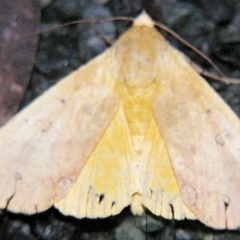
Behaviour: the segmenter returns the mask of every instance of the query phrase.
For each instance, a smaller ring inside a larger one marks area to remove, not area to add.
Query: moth
[[[0,129],[0,207],[13,212],[32,214],[44,211],[53,205],[64,214],[82,218],[102,218],[120,213],[129,204],[133,213],[139,215],[147,209],[156,215],[169,219],[197,219],[208,226],[218,229],[237,229],[240,223],[240,122],[238,118],[221,98],[189,64],[180,52],[171,46],[154,27],[154,22],[144,13],[134,20],[133,26],[123,34],[113,46],[91,61],[70,74],[38,98]]]

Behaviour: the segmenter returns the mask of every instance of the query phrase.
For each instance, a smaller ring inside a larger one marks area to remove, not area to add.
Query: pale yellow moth
[[[134,22],[133,26],[121,36],[113,46],[90,62],[69,75],[23,110],[0,130],[0,207],[10,211],[31,214],[44,211],[53,205],[64,214],[82,218],[101,218],[120,213],[129,204],[134,214],[142,214],[145,207],[155,214],[168,219],[199,219],[202,223],[217,229],[237,229],[240,224],[240,123],[238,118],[202,77],[198,75],[181,54],[168,43],[159,32],[154,29],[154,23],[146,14],[142,14]]]

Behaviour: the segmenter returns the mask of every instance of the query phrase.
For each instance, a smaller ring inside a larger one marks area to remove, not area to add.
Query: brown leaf
[[[1,39],[0,44],[0,118],[0,126],[4,124],[18,109],[29,81],[34,60],[38,37],[37,35],[29,37],[22,37],[27,33],[32,33],[38,28],[40,17],[40,5],[38,1],[26,0],[15,1],[13,0],[2,0],[0,3],[1,14],[0,15],[0,35]]]

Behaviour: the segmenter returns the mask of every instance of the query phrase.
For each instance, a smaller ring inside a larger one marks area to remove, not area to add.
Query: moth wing
[[[134,153],[132,145],[131,137],[123,108],[121,105],[116,114],[87,161],[78,178],[71,190],[66,197],[53,205],[66,215],[71,215],[80,218],[86,217],[91,218],[106,217],[118,214],[122,209],[130,204],[132,200],[132,196],[135,189],[135,183],[136,179],[134,175],[135,171],[133,165]]]
[[[167,148],[163,139],[160,133],[155,119],[152,119],[151,123],[149,126],[144,142],[144,148],[142,154],[142,159],[140,167],[142,173],[141,176],[143,176],[142,200],[142,204],[153,213],[158,216],[161,216],[167,219],[173,219],[182,220],[186,218],[191,219],[195,219],[196,217],[193,213],[185,204],[181,196],[179,187],[177,181],[176,177],[174,174]]]
[[[153,107],[154,113],[159,130],[164,140],[170,159],[173,170],[179,185],[181,196],[188,207],[196,216],[201,221],[206,224],[215,228],[225,228],[234,229],[240,226],[240,206],[239,204],[240,196],[240,122],[237,117],[212,88],[208,85],[206,81],[193,70],[179,52],[169,46],[166,52],[162,55],[158,73],[160,85],[157,95],[153,103]]]
[[[0,207],[9,209],[11,211],[31,214],[37,212],[44,211],[66,195],[77,178],[84,164],[103,133],[110,123],[118,107],[118,101],[116,97],[113,93],[113,84],[111,80],[106,77],[106,70],[108,63],[104,53],[93,61],[69,75],[45,93],[2,128],[0,132]]]

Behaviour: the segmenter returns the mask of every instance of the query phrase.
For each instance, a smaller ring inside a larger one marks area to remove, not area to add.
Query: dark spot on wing
[[[220,135],[222,134],[217,134],[215,137],[215,139],[216,143],[222,146],[226,143],[225,142],[222,136]]]
[[[213,112],[212,111],[211,109],[207,109],[206,111],[207,115],[209,115]]]
[[[150,199],[151,199],[153,194],[153,190],[151,189],[149,190],[150,194]]]
[[[100,205],[103,200],[105,196],[106,195],[102,194],[99,196],[99,203]]]
[[[14,176],[15,180],[17,181],[22,179],[22,177],[21,173],[17,172],[16,172]]]
[[[61,99],[61,103],[64,104],[66,103],[66,100],[65,99]]]
[[[172,219],[174,219],[174,208],[172,204],[170,204],[170,207],[172,215]]]

